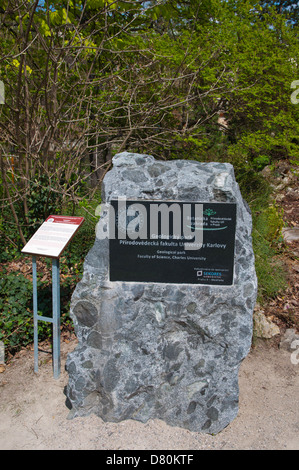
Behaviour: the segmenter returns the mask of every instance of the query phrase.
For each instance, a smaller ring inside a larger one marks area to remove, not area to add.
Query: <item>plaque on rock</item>
[[[210,203],[171,201],[125,201],[119,206],[118,201],[111,201],[115,226],[115,238],[109,240],[110,264],[110,281],[167,283],[188,284],[224,285],[233,285],[236,212],[236,203]],[[176,234],[174,228],[178,229]]]

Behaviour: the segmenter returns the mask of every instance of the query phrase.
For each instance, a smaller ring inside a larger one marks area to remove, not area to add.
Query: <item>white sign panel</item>
[[[84,217],[62,216],[52,215],[54,216],[49,216],[24,247],[22,253],[26,254],[46,256],[55,258],[59,258],[61,254],[70,241],[84,221]]]

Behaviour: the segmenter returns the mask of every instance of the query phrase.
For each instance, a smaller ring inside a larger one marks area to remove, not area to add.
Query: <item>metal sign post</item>
[[[60,282],[59,263],[59,259],[53,259],[52,264],[52,282],[53,316],[53,364],[54,378],[58,378],[60,374]]]
[[[58,379],[60,375],[60,286],[59,263],[59,259],[52,259],[52,309],[53,313],[52,318],[38,315],[37,286],[37,273],[36,256],[32,256],[33,278],[33,303],[34,325],[34,371],[38,373],[38,321],[43,321],[52,323],[53,327],[53,374],[55,379]]]
[[[53,375],[55,379],[59,378],[61,369],[60,350],[60,274],[59,257],[84,221],[84,217],[50,216],[33,236],[22,250],[23,253],[27,253],[32,255],[33,289],[33,309],[34,331],[34,371],[38,373],[38,322],[43,321],[52,323],[53,331]],[[37,255],[47,256],[52,258],[52,317],[46,317],[38,314],[37,277]]]

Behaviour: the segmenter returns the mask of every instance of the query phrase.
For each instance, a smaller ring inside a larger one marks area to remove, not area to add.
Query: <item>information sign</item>
[[[66,216],[56,215],[50,215],[35,233],[24,247],[22,253],[32,255],[33,289],[33,308],[34,330],[34,371],[38,373],[38,321],[50,322],[53,326],[53,364],[54,378],[57,379],[60,375],[60,286],[59,257],[84,221],[83,217]],[[41,316],[38,311],[37,280],[37,265],[36,256],[44,256],[52,258],[52,317]]]
[[[52,215],[51,214],[35,233],[24,247],[22,253],[45,256],[55,258],[59,258],[61,254],[84,221],[83,217]]]

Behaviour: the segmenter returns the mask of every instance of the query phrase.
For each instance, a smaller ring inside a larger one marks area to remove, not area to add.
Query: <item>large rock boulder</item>
[[[200,432],[218,433],[237,416],[239,399],[238,376],[240,364],[250,350],[252,335],[252,319],[257,290],[257,283],[251,239],[251,216],[247,204],[243,201],[231,164],[201,163],[190,161],[157,161],[151,156],[124,152],[113,157],[113,166],[104,179],[102,197],[106,203],[117,197],[140,200],[161,200],[236,203],[237,210],[233,285],[213,285],[136,282],[110,282],[109,277],[109,240],[99,236],[85,259],[83,277],[74,292],[71,303],[71,314],[79,344],[66,360],[69,379],[66,389],[67,401],[71,417],[82,416],[93,412],[105,421],[118,422],[127,419],[135,419],[143,422],[157,417],[169,424]]]

